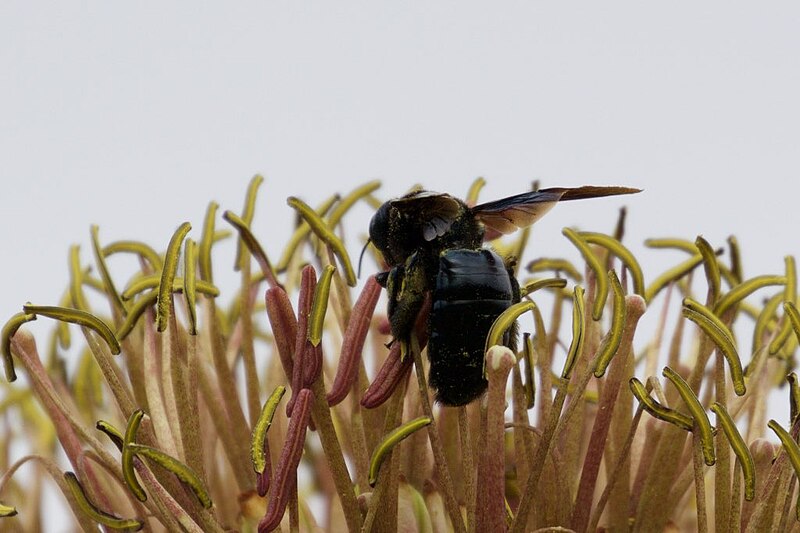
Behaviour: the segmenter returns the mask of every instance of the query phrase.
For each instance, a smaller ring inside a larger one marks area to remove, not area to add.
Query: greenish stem
[[[366,533],[392,531],[396,527],[397,517],[398,489],[399,457],[392,450],[388,459],[389,464],[381,470],[376,488],[373,492],[370,506],[362,526],[361,532]],[[394,392],[392,397],[389,401],[383,426],[383,434],[387,433],[399,426],[402,420],[403,404],[405,396],[407,380],[405,378]]]
[[[249,454],[249,444],[250,428],[244,416],[238,395],[238,388],[231,369],[226,358],[222,335],[215,302],[212,298],[205,298],[204,302],[207,320],[210,343],[214,367],[217,378],[217,385],[221,394],[227,420],[233,435],[234,455],[246,465]]]
[[[259,381],[256,368],[253,332],[252,312],[257,285],[253,285],[251,281],[251,264],[250,257],[248,254],[241,264],[241,307],[240,318],[242,326],[242,333],[241,346],[245,375],[247,403],[251,429],[255,425],[261,411]]]
[[[704,462],[700,435],[697,429],[697,424],[695,421],[695,429],[692,433],[693,457],[694,482],[695,488],[697,511],[697,529],[698,533],[706,533],[708,529],[707,519],[705,489],[704,474]]]
[[[538,482],[542,472],[545,460],[550,450],[559,419],[567,393],[568,384],[562,380],[557,391],[555,398],[549,412],[549,416],[531,464],[531,471],[526,482],[517,512],[511,527],[511,533],[521,533],[526,532],[528,516],[533,507],[533,500],[537,491]],[[587,374],[592,375],[591,371]]]
[[[475,533],[476,515],[476,485],[474,459],[469,423],[469,418],[466,405],[462,405],[457,408],[458,412],[458,422],[461,451],[461,456],[463,464],[463,474],[465,495],[467,506],[467,528],[469,533]]]
[[[434,457],[434,461],[445,503],[454,530],[459,533],[466,533],[459,506],[454,494],[453,483],[449,472],[435,419],[433,413],[422,361],[421,351],[415,346],[412,350],[414,361],[414,365],[424,414],[433,420],[428,429],[428,433]]]
[[[353,485],[343,457],[341,446],[334,427],[326,397],[326,393],[322,379],[316,379],[310,388],[313,392],[312,415],[324,452],[329,464],[338,495],[340,499],[349,531],[354,533],[360,530],[362,519],[357,503]]]

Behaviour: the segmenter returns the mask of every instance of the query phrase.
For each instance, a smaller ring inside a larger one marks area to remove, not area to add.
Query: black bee
[[[417,316],[421,310],[427,294],[431,292],[428,353],[431,364],[428,382],[437,391],[436,400],[442,404],[455,406],[467,404],[482,394],[487,386],[482,370],[486,335],[495,318],[520,298],[519,286],[508,264],[494,252],[482,247],[486,230],[505,235],[533,223],[560,201],[635,193],[639,188],[584,186],[575,188],[550,188],[520,194],[470,207],[465,202],[448,194],[425,191],[416,191],[384,203],[373,216],[369,230],[370,240],[382,254],[390,270],[378,275],[378,280],[389,294],[388,312],[393,338],[407,346]],[[513,349],[515,341],[513,337],[506,340]]]

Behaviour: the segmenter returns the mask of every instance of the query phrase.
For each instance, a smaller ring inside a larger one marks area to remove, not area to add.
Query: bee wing
[[[583,186],[574,188],[549,188],[524,193],[498,200],[477,205],[472,208],[473,215],[487,227],[503,234],[511,233],[517,229],[531,225],[543,216],[559,201],[582,199],[616,195],[638,193],[641,189],[617,186]]]
[[[406,196],[392,201],[392,207],[398,209],[402,215],[408,217],[420,224],[423,237],[426,241],[430,241],[446,233],[460,214],[463,213],[464,206],[458,199],[448,194],[428,191],[417,191]]]

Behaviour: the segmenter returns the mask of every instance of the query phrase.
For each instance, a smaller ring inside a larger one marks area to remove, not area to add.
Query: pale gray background
[[[0,3],[0,199],[0,317],[3,321],[27,300],[55,304],[67,280],[67,245],[80,242],[84,260],[90,260],[88,225],[100,223],[102,241],[138,237],[162,250],[180,221],[192,221],[197,238],[207,202],[214,198],[224,207],[239,210],[249,177],[258,171],[266,176],[253,229],[276,257],[289,231],[288,194],[300,195],[312,204],[371,178],[383,178],[382,198],[398,194],[415,182],[462,195],[475,176],[488,178],[485,200],[524,191],[535,177],[545,185],[620,184],[642,187],[645,193],[624,200],[629,207],[628,243],[642,258],[650,278],[682,257],[643,249],[640,242],[648,236],[704,236],[717,246],[734,233],[743,247],[746,275],[783,272],[783,255],[797,252],[797,205],[800,169],[800,5],[795,2],[391,2],[142,2],[4,2]],[[601,200],[561,206],[538,225],[533,238],[544,255],[572,253],[559,229],[568,224],[610,232],[621,200]],[[354,213],[366,225],[367,209]]]

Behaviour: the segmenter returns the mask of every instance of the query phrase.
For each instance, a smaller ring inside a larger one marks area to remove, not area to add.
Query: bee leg
[[[514,272],[517,260],[514,256],[506,259],[505,264],[510,280],[512,291],[512,305],[521,302],[521,293],[519,283]],[[516,353],[518,348],[519,330],[519,325],[518,321],[514,321],[514,322],[504,335],[503,344]]]
[[[386,287],[389,297],[388,313],[392,334],[395,340],[401,342],[401,359],[408,353],[410,345],[410,338],[417,318],[424,305],[427,288],[426,270],[415,252],[403,265],[398,265],[391,269],[386,278]]]
[[[390,271],[385,271],[387,272],[381,272],[375,275],[375,278],[377,282],[382,288],[386,289],[388,285],[388,280],[391,273]]]

